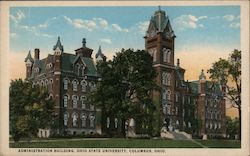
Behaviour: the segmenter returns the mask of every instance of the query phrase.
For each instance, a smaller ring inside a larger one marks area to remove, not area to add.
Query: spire
[[[29,59],[33,64],[34,60],[31,55],[31,54],[30,50],[29,52],[26,58],[25,57],[25,61],[26,63]]]
[[[101,61],[106,60],[106,56],[102,53],[101,47],[100,45],[97,53],[96,56],[95,56],[97,61],[100,61],[103,60]]]
[[[82,41],[82,46],[85,47],[86,47],[86,38],[83,38]]]
[[[199,80],[206,80],[206,77],[204,73],[204,72],[203,68],[199,77]]]
[[[53,50],[57,50],[55,49],[58,48],[63,52],[64,48],[63,50],[63,45],[61,43],[59,35],[58,38],[56,45],[53,47]]]

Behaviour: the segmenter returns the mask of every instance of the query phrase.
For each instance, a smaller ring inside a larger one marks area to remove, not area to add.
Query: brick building
[[[153,66],[157,73],[156,81],[157,85],[161,87],[161,91],[153,91],[152,94],[153,101],[156,106],[157,112],[154,120],[154,124],[160,133],[162,127],[167,126],[172,131],[177,129],[181,131],[185,131],[196,136],[225,136],[225,103],[223,91],[219,84],[206,80],[203,69],[197,81],[185,81],[185,69],[181,67],[180,60],[175,64],[175,35],[170,23],[169,19],[165,12],[159,8],[151,18],[145,38],[145,50],[153,57]],[[100,116],[100,111],[95,108],[93,103],[89,102],[87,98],[87,94],[95,89],[95,85],[100,77],[97,72],[95,65],[92,58],[92,54],[93,50],[86,47],[86,42],[83,38],[82,47],[75,50],[75,54],[65,53],[59,37],[57,42],[53,49],[55,54],[49,54],[45,59],[39,59],[39,49],[35,49],[34,54],[34,60],[29,52],[25,59],[26,65],[26,77],[35,84],[47,86],[55,102],[55,110],[59,118],[59,128],[57,133],[81,134],[84,133],[101,133]],[[98,61],[107,59],[102,53],[100,46],[95,58]],[[44,132],[49,133],[47,130],[40,130],[41,136],[44,136]],[[115,121],[114,125],[119,124]]]
[[[215,136],[225,136],[225,102],[222,91],[219,85],[207,80],[202,70],[199,80],[190,82],[184,80],[185,69],[180,66],[180,61],[178,58],[175,66],[174,59],[175,50],[175,39],[176,37],[172,28],[168,17],[165,12],[159,8],[151,18],[145,38],[145,48],[153,58],[153,66],[158,74],[156,79],[157,85],[161,87],[161,91],[153,91],[153,100],[159,113],[155,120],[157,127],[158,125],[159,130],[167,124],[165,123],[169,123],[168,127],[172,130],[177,129],[191,133],[198,136],[208,135],[212,137]]]
[[[99,110],[96,109],[93,103],[90,102],[87,98],[87,94],[95,89],[96,83],[99,77],[94,63],[92,58],[92,54],[93,50],[87,47],[86,46],[86,41],[87,40],[83,39],[81,48],[75,50],[75,54],[65,53],[59,37],[56,44],[53,48],[55,54],[49,54],[46,58],[40,59],[39,57],[40,53],[39,49],[34,49],[34,60],[29,52],[25,59],[26,65],[26,78],[31,81],[32,81],[34,85],[37,84],[41,86],[46,86],[49,91],[51,96],[55,102],[55,113],[58,117],[58,121],[59,129],[53,133],[67,134],[80,134],[97,133],[95,132],[101,133],[100,124],[98,124],[98,120]],[[47,137],[51,131],[39,129],[39,136]],[[98,59],[106,59],[102,53],[100,47],[97,54]]]

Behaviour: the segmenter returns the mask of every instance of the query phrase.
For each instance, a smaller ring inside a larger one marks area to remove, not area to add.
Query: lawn
[[[205,146],[212,148],[240,148],[241,146],[240,141],[234,140],[195,140],[198,142],[204,145]]]
[[[10,143],[10,148],[202,148],[202,147],[199,143],[206,146],[207,147],[217,148],[221,147],[228,148],[240,148],[240,142],[235,141],[223,140],[206,140],[208,141],[196,140],[198,144],[194,142],[189,140],[172,140],[150,139],[118,139],[96,140],[72,140],[69,139],[65,140],[55,140],[39,142],[34,142],[30,143],[26,142],[14,143]]]

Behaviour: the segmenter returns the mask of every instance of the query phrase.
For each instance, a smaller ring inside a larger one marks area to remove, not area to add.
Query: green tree
[[[102,80],[98,86],[92,97],[102,110],[103,122],[105,126],[105,123],[107,115],[110,117],[117,117],[121,119],[122,134],[125,135],[125,121],[129,118],[133,118],[150,132],[151,128],[151,123],[154,106],[152,101],[150,97],[150,92],[155,86],[154,77],[155,79],[156,73],[152,66],[152,58],[149,54],[142,50],[135,51],[131,49],[126,50],[122,49],[121,52],[118,52],[112,61],[98,63],[97,68]]]
[[[210,78],[216,81],[221,85],[223,90],[224,90],[226,97],[227,98],[231,101],[231,106],[238,109],[239,119],[241,121],[241,55],[241,51],[235,49],[230,55],[228,59],[222,59],[220,58],[218,62],[213,63],[212,68],[207,71],[211,74]],[[239,131],[238,129],[239,135],[240,140],[241,138],[241,123],[242,122],[239,122]]]
[[[227,117],[226,120],[226,133],[228,137],[229,135],[229,139],[235,139],[235,135],[238,134],[239,126],[239,119],[237,118],[233,119],[233,120],[229,117]]]
[[[12,80],[10,86],[10,101],[9,105],[10,119],[10,132],[16,142],[22,137],[29,137],[36,136],[39,128],[44,128],[48,126],[52,123],[53,115],[53,102],[48,93],[47,89],[43,87],[36,86],[32,86],[30,82],[19,79],[17,80]]]

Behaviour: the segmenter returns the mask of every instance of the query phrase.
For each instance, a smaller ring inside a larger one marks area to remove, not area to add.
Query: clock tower
[[[158,90],[154,90],[152,94],[153,98],[153,101],[156,106],[157,110],[156,111],[154,127],[157,127],[157,131],[160,132],[160,130],[163,126],[172,127],[175,122],[176,118],[175,114],[177,114],[175,108],[174,102],[175,96],[175,77],[174,54],[174,41],[176,37],[172,28],[168,17],[165,12],[159,8],[154,14],[151,18],[148,29],[146,32],[145,41],[145,48],[148,53],[153,57],[153,66],[157,73],[156,82],[160,89]],[[158,135],[160,134],[155,134]]]

